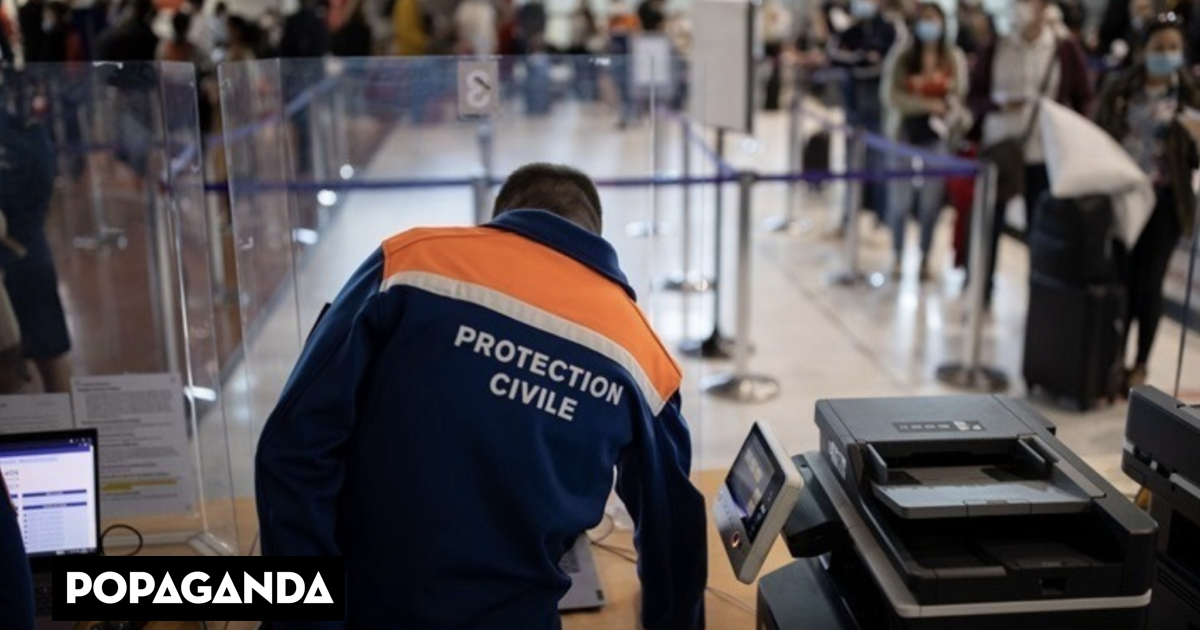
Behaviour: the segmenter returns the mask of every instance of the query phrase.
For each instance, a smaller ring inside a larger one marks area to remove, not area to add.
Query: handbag
[[[1004,202],[1024,193],[1025,189],[1025,165],[1024,148],[1032,136],[1038,117],[1040,106],[1040,100],[1034,103],[1028,123],[1022,136],[1008,138],[984,147],[980,152],[980,159],[995,165],[997,173],[996,188],[996,198],[998,202]],[[1038,95],[1043,97],[1048,90],[1054,67],[1059,61],[1059,44],[1056,39],[1054,52],[1044,74]]]

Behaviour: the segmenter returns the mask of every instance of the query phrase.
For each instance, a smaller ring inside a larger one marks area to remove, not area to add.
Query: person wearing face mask
[[[1165,14],[1147,24],[1141,39],[1143,50],[1141,61],[1116,78],[1102,94],[1095,122],[1122,144],[1155,185],[1156,203],[1154,210],[1125,263],[1128,303],[1125,332],[1128,336],[1133,321],[1137,323],[1136,356],[1126,374],[1126,388],[1145,383],[1146,368],[1163,308],[1162,286],[1171,255],[1181,235],[1192,233],[1195,192],[1192,186],[1192,172],[1200,162],[1195,145],[1177,118],[1184,108],[1200,109],[1200,89],[1185,67],[1184,25],[1175,14]]]
[[[970,116],[964,102],[968,86],[968,68],[964,53],[956,46],[948,42],[945,13],[939,4],[928,2],[920,4],[910,40],[895,47],[885,61],[880,97],[887,111],[886,132],[889,138],[943,154],[969,125]],[[945,183],[943,179],[927,178],[921,181],[895,180],[890,184],[888,222],[891,229],[894,256],[892,279],[900,279],[908,216],[915,201],[920,225],[921,281],[929,279],[929,255],[935,226],[945,200]],[[913,157],[896,156],[894,168],[908,171],[913,168]]]
[[[834,66],[845,69],[848,77],[844,82],[844,103],[847,120],[850,124],[878,134],[882,132],[882,111],[879,98],[882,75],[882,61],[898,39],[896,26],[885,17],[877,0],[851,0],[850,11],[855,23],[836,37],[832,44],[830,58]],[[862,197],[864,206],[882,214],[886,206],[885,186],[874,183],[865,184]],[[885,158],[877,151],[868,151],[865,167],[869,172],[884,169]]]
[[[1010,33],[981,51],[972,70],[968,101],[977,125],[972,135],[980,138],[983,147],[995,146],[1007,140],[1017,140],[1022,147],[1024,186],[1020,193],[1026,203],[1026,226],[1032,225],[1037,202],[1049,187],[1044,148],[1035,127],[1038,101],[1045,96],[1083,115],[1089,114],[1094,94],[1083,49],[1075,39],[1059,39],[1047,23],[1046,16],[1049,0],[1016,0],[1012,5]],[[1005,226],[1006,208],[1010,199],[997,195],[991,239],[991,254],[988,266],[983,271],[986,278],[985,301],[990,307],[1000,234]]]

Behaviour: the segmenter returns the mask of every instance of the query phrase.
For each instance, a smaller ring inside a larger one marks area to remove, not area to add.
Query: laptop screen
[[[64,431],[48,433],[22,434],[0,436],[0,470],[8,490],[8,498],[15,507],[26,551],[31,559],[59,555],[96,553],[98,544],[98,506],[96,436],[95,431]]]

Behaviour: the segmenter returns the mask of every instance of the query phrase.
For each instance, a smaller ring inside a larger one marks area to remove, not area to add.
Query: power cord
[[[103,530],[100,536],[100,551],[101,555],[110,555],[105,552],[104,545],[104,541],[108,534],[114,530],[123,529],[133,533],[137,539],[137,545],[133,552],[122,555],[127,556],[133,556],[138,554],[144,548],[144,540],[142,535],[138,529],[126,524],[114,524]]]

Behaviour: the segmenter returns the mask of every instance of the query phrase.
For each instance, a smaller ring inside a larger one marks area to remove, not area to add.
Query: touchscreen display
[[[727,485],[734,501],[741,508],[743,524],[752,544],[784,480],[784,475],[756,426],[743,446],[727,479]]]

